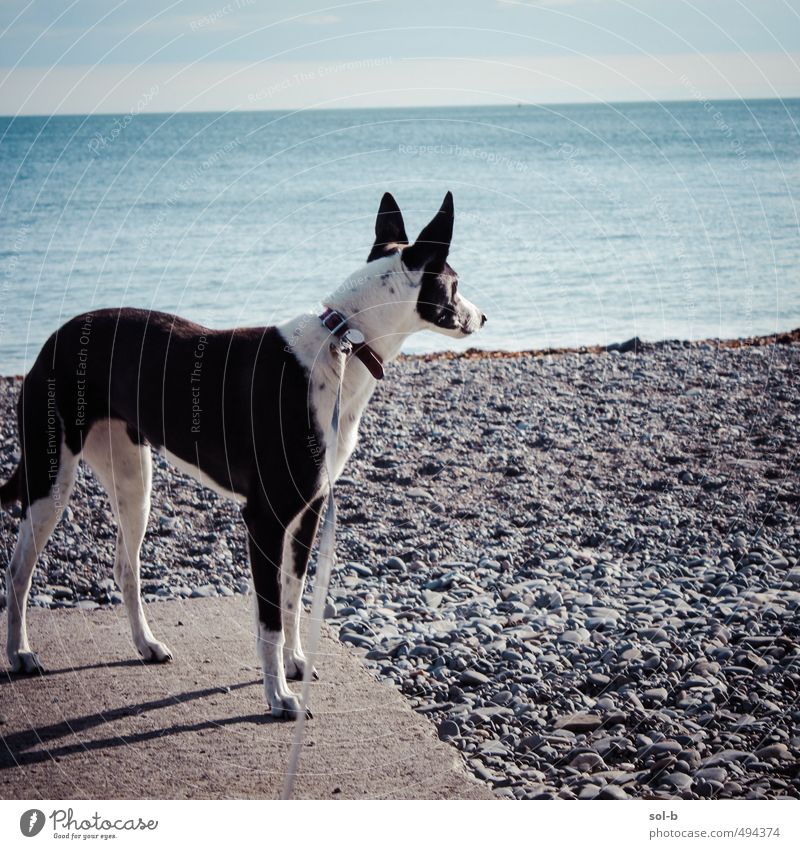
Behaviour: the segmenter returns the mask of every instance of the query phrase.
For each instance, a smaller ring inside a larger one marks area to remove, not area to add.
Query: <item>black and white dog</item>
[[[251,569],[257,602],[257,641],[267,700],[274,717],[295,718],[300,705],[286,681],[303,677],[305,658],[300,645],[299,616],[306,569],[328,483],[323,458],[342,368],[340,425],[335,469],[337,477],[355,446],[360,418],[386,363],[397,355],[409,334],[429,328],[459,338],[478,330],[487,318],[457,292],[457,275],[447,262],[453,227],[453,200],[448,192],[438,213],[410,246],[396,201],[388,192],[382,199],[376,222],[376,238],[366,264],[325,301],[323,315],[305,314],[276,327],[211,330],[173,315],[127,308],[98,310],[70,320],[48,339],[24,382],[17,407],[22,460],[0,493],[4,505],[20,499],[22,514],[17,543],[7,573],[8,619],[7,651],[13,672],[41,672],[40,661],[27,642],[26,605],[35,564],[68,501],[80,458],[90,465],[108,493],[118,525],[114,576],[122,591],[136,647],[146,661],[169,661],[172,652],[150,632],[140,597],[139,554],[149,515],[151,482],[151,445],[202,483],[242,503],[242,514],[248,530]],[[352,353],[342,365],[341,335],[351,344]]]

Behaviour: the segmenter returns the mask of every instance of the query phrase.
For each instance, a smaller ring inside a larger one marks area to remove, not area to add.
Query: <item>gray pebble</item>
[[[439,739],[446,741],[460,736],[460,728],[453,720],[445,720],[438,725],[438,733]]]
[[[472,669],[466,669],[459,675],[459,683],[463,686],[480,686],[489,683],[489,676]]]

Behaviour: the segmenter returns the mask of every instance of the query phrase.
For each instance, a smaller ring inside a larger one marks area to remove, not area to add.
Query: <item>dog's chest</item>
[[[365,368],[357,361],[351,361],[348,365],[341,389],[341,398],[338,422],[338,445],[334,459],[335,476],[338,478],[356,445],[360,420],[372,394],[374,382],[371,378],[361,379],[359,375],[351,376],[350,372]],[[329,383],[317,382],[313,385],[310,405],[317,423],[318,430],[322,435],[325,453],[334,445],[333,436],[333,415],[338,388],[338,380]]]
[[[308,373],[308,405],[318,436],[313,438],[321,444],[308,446],[321,467],[325,465],[327,452],[333,444],[333,416],[340,380],[340,361],[330,351],[330,333],[319,324],[318,319],[302,316],[279,327],[280,332],[289,343],[287,346]],[[360,420],[375,387],[375,381],[361,362],[352,357],[347,361],[341,385],[341,401],[338,422],[338,444],[334,461],[335,477],[339,476],[356,444]]]

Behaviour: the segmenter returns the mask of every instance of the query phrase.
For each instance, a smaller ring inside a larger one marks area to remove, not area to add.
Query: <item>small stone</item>
[[[517,663],[522,661],[522,656],[518,652],[507,649],[501,652],[501,657],[502,659],[511,663]]]
[[[40,606],[48,607],[52,606],[54,600],[51,595],[42,593],[32,595],[32,601],[36,604]]]
[[[678,772],[674,772],[662,779],[662,782],[670,785],[679,790],[687,789],[691,787],[693,780],[691,776]]]
[[[602,788],[597,795],[596,798],[606,800],[620,800],[629,799],[628,795],[623,788],[617,785],[611,784]]]
[[[651,688],[644,691],[642,695],[644,701],[659,703],[665,702],[668,696],[668,691],[664,688]]]
[[[586,621],[586,626],[589,631],[602,630],[608,628],[613,628],[616,624],[616,619],[609,617],[589,617]]]
[[[568,630],[559,635],[558,642],[568,644],[580,644],[586,642],[590,637],[589,632],[584,629],[578,630]]]
[[[180,526],[177,518],[168,516],[161,516],[159,519],[159,531],[162,533],[171,533],[177,530]]]
[[[557,718],[555,722],[555,728],[569,730],[580,733],[590,732],[600,727],[603,723],[603,718],[597,715],[585,713],[576,713]]]
[[[559,591],[552,592],[547,600],[547,608],[550,610],[555,610],[559,609],[564,606],[564,603],[562,595]]]
[[[406,493],[409,497],[417,500],[430,501],[433,497],[428,491],[421,488],[409,488]]]
[[[654,744],[650,751],[657,756],[661,756],[669,754],[677,755],[682,751],[683,747],[677,741],[671,740],[666,740]]]
[[[478,761],[473,761],[471,765],[476,775],[481,779],[488,782],[493,782],[497,780],[497,776],[495,775],[485,767]]]
[[[758,757],[762,759],[784,759],[792,757],[786,744],[781,743],[777,743],[759,748],[753,753]]]
[[[438,725],[438,736],[440,740],[446,741],[460,736],[460,727],[452,720],[445,720]]]
[[[432,660],[439,656],[439,650],[435,647],[422,644],[414,646],[409,653],[409,657],[420,657]]]
[[[476,724],[498,717],[504,716],[513,715],[511,709],[501,706],[488,706],[479,708],[469,715],[470,721]]]
[[[581,789],[578,798],[581,800],[589,800],[597,798],[600,790],[599,786],[592,783],[587,783]]]
[[[459,677],[459,684],[466,686],[480,686],[489,683],[489,677],[475,670],[467,669],[462,671]]]
[[[359,648],[368,650],[373,648],[373,641],[369,637],[349,631],[339,634],[340,642],[352,645]]]
[[[590,772],[599,769],[605,769],[606,765],[601,757],[597,753],[591,752],[587,752],[576,755],[568,764],[581,772]]]
[[[628,714],[620,710],[610,710],[604,717],[604,722],[607,726],[611,726],[621,724],[625,724],[628,718]]]
[[[443,598],[443,594],[429,589],[424,589],[422,592],[422,596],[426,606],[435,609],[441,605]]]
[[[701,762],[703,767],[710,767],[730,764],[740,762],[751,762],[757,760],[753,754],[742,750],[731,749],[727,749],[714,754],[706,758]]]
[[[694,775],[696,779],[702,779],[708,781],[724,782],[727,778],[727,774],[726,770],[720,767],[707,767],[696,771]]]
[[[489,740],[480,744],[480,751],[483,756],[490,757],[504,758],[508,756],[509,753],[507,747],[497,740]]]

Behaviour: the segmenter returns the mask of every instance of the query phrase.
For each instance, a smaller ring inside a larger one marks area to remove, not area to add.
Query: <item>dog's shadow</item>
[[[220,719],[170,725],[142,732],[129,732],[96,739],[66,743],[52,747],[47,744],[118,720],[210,697],[261,684],[261,679],[173,694],[157,699],[123,706],[106,711],[87,714],[48,725],[35,727],[5,735],[0,732],[0,770],[31,765],[87,752],[117,748],[174,735],[221,728],[232,725],[249,724],[261,725],[280,721],[265,713],[225,717]],[[115,663],[87,666],[82,669],[103,667],[136,665],[139,661],[120,661]],[[73,668],[45,673],[49,676],[61,672],[81,671]],[[5,682],[17,679],[6,673]]]
[[[49,678],[54,676],[98,669],[108,669],[138,667],[148,665],[141,659],[134,658],[126,660],[93,663],[79,666],[68,666],[58,669],[51,669],[47,668],[42,672],[33,674],[22,672],[13,672],[9,669],[0,672],[0,687],[39,677]]]

